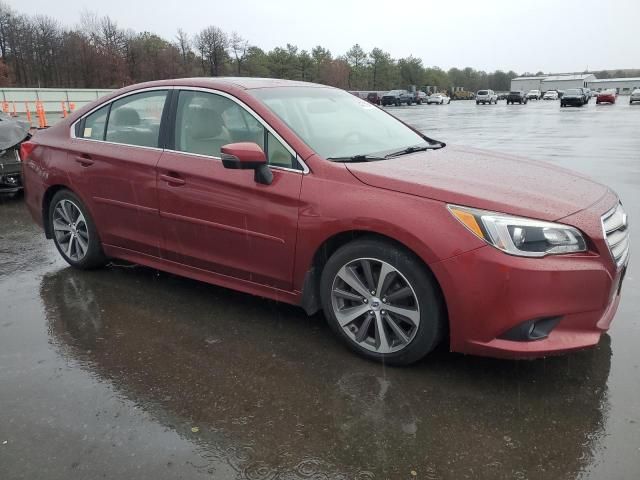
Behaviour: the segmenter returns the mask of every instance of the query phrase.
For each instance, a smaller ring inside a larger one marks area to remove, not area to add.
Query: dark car
[[[376,105],[380,105],[382,100],[380,95],[376,92],[369,92],[366,97],[367,101]]]
[[[414,96],[406,90],[391,90],[383,95],[381,102],[383,106],[392,105],[399,106],[404,103],[405,104],[410,105],[415,102]]]
[[[576,106],[581,107],[586,104],[585,95],[584,91],[580,87],[575,89],[568,89],[565,93],[561,99],[561,107],[572,106]]]
[[[20,143],[29,137],[29,123],[15,119],[7,115],[0,113],[0,194],[9,193],[16,193],[22,189],[21,168],[21,163],[19,153],[19,149]]]
[[[369,358],[397,365],[417,361],[445,340],[452,351],[502,357],[540,357],[596,345],[616,314],[629,256],[629,220],[616,194],[608,187],[550,164],[444,144],[428,137],[379,108],[340,89],[292,81],[242,77],[174,79],[129,86],[86,106],[21,144],[26,206],[68,264],[81,269],[96,268],[116,258],[303,307],[309,315],[323,309],[331,329],[353,350]]]
[[[518,90],[520,91],[510,91],[506,98],[507,104],[514,104],[516,103],[521,104],[525,104],[529,101],[524,91]]]

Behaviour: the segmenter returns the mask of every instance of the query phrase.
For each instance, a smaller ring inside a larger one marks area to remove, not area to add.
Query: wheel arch
[[[82,202],[85,208],[89,210],[89,214],[93,217],[90,207],[83,197],[77,191],[65,184],[53,184],[48,187],[44,193],[42,199],[41,211],[45,236],[48,239],[52,239],[53,235],[49,219],[49,211],[51,202],[56,193],[62,190],[67,190],[77,196]]]
[[[372,239],[388,243],[404,250],[413,257],[420,264],[427,274],[433,278],[446,320],[445,322],[448,330],[448,313],[445,296],[438,279],[432,270],[420,255],[406,244],[387,235],[372,231],[364,230],[347,230],[333,234],[322,242],[316,250],[312,258],[311,263],[304,277],[301,299],[301,305],[309,316],[321,310],[320,291],[320,279],[323,270],[328,260],[338,249],[347,244],[357,240]]]

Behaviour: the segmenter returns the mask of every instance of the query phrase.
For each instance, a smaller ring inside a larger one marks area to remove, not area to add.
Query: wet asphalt
[[[303,479],[640,479],[640,305],[639,270],[640,235],[632,234],[632,257],[620,307],[611,329],[596,349],[537,361],[504,361],[450,354],[444,348],[410,368],[390,368],[355,357],[333,338],[322,316],[307,317],[300,309],[136,266],[119,263],[99,271],[81,272],[70,269],[32,222],[20,198],[0,198],[0,479]],[[622,96],[619,105],[561,109],[558,102],[532,102],[525,106],[476,106],[473,102],[391,108],[393,113],[433,137],[448,142],[516,153],[583,171],[617,190],[633,222],[640,217],[640,105],[630,107]]]

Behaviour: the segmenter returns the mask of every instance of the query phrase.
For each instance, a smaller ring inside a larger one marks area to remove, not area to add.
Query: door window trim
[[[124,93],[94,107],[70,125],[70,138],[81,141],[98,142],[114,145],[126,146],[132,148],[139,148],[163,151],[185,155],[189,155],[220,160],[220,157],[185,152],[164,148],[166,136],[175,134],[175,111],[178,102],[171,100],[178,96],[172,92],[187,91],[198,91],[220,95],[234,102],[250,114],[288,150],[301,168],[292,168],[270,165],[269,168],[306,174],[310,173],[309,167],[296,152],[263,118],[244,102],[228,93],[214,88],[170,85],[171,86],[162,86],[148,87]],[[75,133],[76,125],[97,110],[107,105],[111,106],[117,100],[139,93],[158,90],[167,90],[167,98],[165,102],[162,118],[162,122],[170,122],[165,126],[161,124],[159,142],[164,147],[154,147],[125,144],[100,140],[77,137]]]

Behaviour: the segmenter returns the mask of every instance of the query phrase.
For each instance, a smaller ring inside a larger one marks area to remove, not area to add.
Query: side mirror
[[[273,180],[273,175],[268,166],[267,160],[264,152],[258,144],[250,142],[241,142],[224,145],[221,149],[221,157],[224,168],[232,169],[249,169],[254,170],[254,180],[258,183],[269,185]]]

